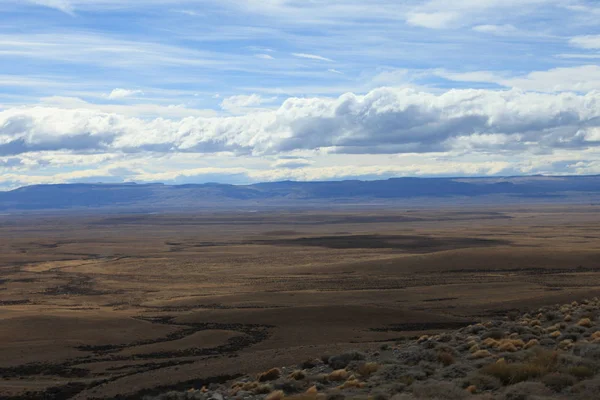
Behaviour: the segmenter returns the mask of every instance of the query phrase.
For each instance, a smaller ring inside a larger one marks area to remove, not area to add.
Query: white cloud
[[[248,108],[257,107],[269,100],[267,100],[256,94],[250,95],[238,95],[229,97],[224,99],[221,103],[221,108],[224,110],[237,113],[241,110]]]
[[[309,59],[323,61],[329,62],[333,62],[333,60],[329,58],[323,57],[318,55],[303,53],[293,53],[291,54],[295,57]]]
[[[79,98],[73,97],[53,96],[51,97],[42,98],[39,105],[43,107],[55,107],[63,109],[79,109],[94,110],[107,113],[119,114],[126,116],[146,118],[154,118],[158,117],[167,118],[183,118],[193,116],[199,116],[210,117],[218,114],[214,110],[208,109],[193,109],[180,104],[164,105],[148,103],[140,103],[131,105],[113,104],[96,104],[87,102]]]
[[[82,108],[33,107],[13,108],[0,111],[0,156],[11,156],[34,152],[67,151],[93,153],[132,153],[148,151],[159,153],[192,153],[277,154],[324,149],[329,153],[350,154],[390,154],[447,152],[467,147],[476,152],[510,151],[518,154],[533,149],[550,152],[563,148],[580,149],[593,148],[600,145],[593,139],[600,122],[600,91],[581,95],[572,93],[546,94],[519,91],[452,90],[442,94],[436,94],[406,89],[379,88],[363,96],[348,93],[337,98],[289,98],[276,110],[251,111],[236,117],[192,117],[170,120],[159,118],[147,120]],[[259,95],[229,97],[223,101],[225,108],[252,108],[265,102]]]
[[[600,49],[600,35],[586,35],[582,36],[578,36],[571,38],[569,42],[572,46],[585,49]]]
[[[257,54],[255,55],[257,58],[269,60],[273,60],[274,58],[274,57],[268,54]]]
[[[434,12],[428,13],[418,12],[416,13],[410,13],[407,17],[407,23],[411,25],[416,26],[434,29],[442,29],[448,27],[459,18],[459,14],[452,12]]]
[[[143,95],[143,91],[139,90],[133,90],[127,89],[117,88],[113,90],[112,91],[107,97],[112,100],[117,99],[121,99],[138,95]]]
[[[473,27],[473,31],[474,30],[478,32],[496,35],[501,36],[507,36],[517,34],[520,32],[517,28],[509,24],[503,25],[480,25]]]
[[[66,0],[25,0],[34,4],[43,6],[59,10],[70,15],[74,15],[74,9],[70,2]]]
[[[528,74],[526,76],[500,80],[499,82],[505,86],[519,88],[525,90],[530,90],[546,92],[574,91],[585,92],[600,90],[600,66],[596,65],[582,65],[584,66],[556,68],[546,71],[535,71]]]
[[[344,73],[340,71],[335,69],[328,69],[328,73],[329,72],[337,74],[342,74]]]

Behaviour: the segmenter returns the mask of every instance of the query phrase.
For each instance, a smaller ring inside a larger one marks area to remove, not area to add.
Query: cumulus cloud
[[[258,111],[257,107],[271,102],[277,99],[275,97],[265,98],[261,96],[256,94],[250,95],[239,95],[228,97],[223,100],[220,105],[222,109],[229,112],[233,114],[241,114],[246,113],[252,111]]]
[[[142,95],[144,93],[140,90],[132,90],[119,88],[115,88],[108,96],[108,98],[112,100],[119,99],[121,99],[138,95]]]
[[[14,156],[25,153],[64,150],[80,153],[132,153],[148,151],[158,153],[209,153],[228,152],[241,155],[284,154],[300,150],[314,151],[320,149],[331,153],[350,154],[378,154],[443,152],[468,147],[490,152],[505,150],[520,152],[532,149],[549,152],[564,148],[582,149],[599,146],[596,129],[600,126],[600,92],[547,94],[514,90],[504,91],[482,90],[453,90],[440,94],[404,89],[380,88],[363,95],[348,93],[336,98],[289,98],[277,109],[227,117],[192,117],[170,120],[160,118],[148,120],[86,109],[64,109],[53,107],[32,107],[10,108],[0,112],[0,156]],[[227,99],[226,105],[244,107],[262,103],[259,97],[248,96]]]

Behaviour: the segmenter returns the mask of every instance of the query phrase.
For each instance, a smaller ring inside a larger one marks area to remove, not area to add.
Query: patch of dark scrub
[[[39,280],[40,279],[30,278],[21,278],[19,279],[11,279],[10,282],[17,283],[29,283],[38,282]]]
[[[210,323],[187,323],[183,324],[174,322],[172,317],[139,317],[138,319],[154,323],[178,326],[184,327],[182,330],[172,333],[162,338],[136,341],[125,344],[113,345],[102,345],[96,346],[88,345],[75,347],[81,351],[93,352],[97,355],[105,355],[118,352],[126,348],[171,341],[179,340],[200,331],[213,330],[226,330],[239,332],[245,334],[244,336],[234,337],[229,339],[226,344],[212,348],[191,348],[174,351],[157,352],[141,354],[136,354],[134,359],[148,359],[171,358],[193,356],[209,356],[222,355],[228,353],[233,353],[265,340],[270,336],[272,326],[252,324],[232,324]],[[116,355],[110,357],[110,361],[126,360],[130,358]]]
[[[77,276],[75,277],[70,277],[66,284],[50,288],[45,289],[42,293],[46,295],[50,295],[54,296],[59,295],[75,295],[90,296],[112,294],[121,294],[121,291],[105,291],[97,290],[93,288],[94,283],[93,279],[87,276]]]
[[[21,305],[30,304],[31,302],[30,300],[26,299],[24,300],[8,300],[0,301],[0,306],[8,306]]]
[[[149,389],[145,389],[131,395],[124,395],[113,397],[117,400],[136,400],[144,398],[150,398],[153,396],[157,396],[170,391],[186,391],[190,389],[200,389],[205,386],[208,386],[212,384],[223,384],[229,381],[242,377],[241,373],[236,375],[225,375],[193,380],[184,381],[171,385],[160,386]]]
[[[141,306],[147,309],[158,310],[164,312],[178,312],[195,310],[202,309],[215,309],[224,310],[247,309],[269,309],[286,308],[286,306],[282,306],[272,305],[268,306],[260,305],[227,305],[214,303],[212,304],[202,304],[186,306]]]
[[[19,366],[0,368],[0,375],[4,378],[9,378],[25,376],[43,375],[46,376],[57,376],[67,378],[81,378],[89,375],[89,371],[85,369],[79,368],[69,367],[62,365],[43,363],[33,363]]]
[[[358,248],[381,249],[392,249],[419,252],[431,252],[459,248],[482,247],[501,245],[509,245],[509,241],[493,239],[469,238],[452,238],[434,237],[422,235],[347,235],[343,236],[333,236],[311,237],[288,239],[264,240],[253,241],[249,244],[259,244],[289,246],[305,246],[322,247],[338,249],[353,249]]]
[[[153,370],[176,366],[191,364],[195,362],[194,360],[187,360],[185,361],[173,361],[158,363],[154,363],[136,364],[110,367],[105,370],[110,371],[114,371],[114,372],[127,370],[131,369],[135,369],[135,374]]]
[[[2,398],[6,400],[66,400],[72,398],[84,390],[90,387],[88,384],[72,382],[62,386],[51,387],[45,390],[46,391],[34,392],[30,391],[26,392],[22,395],[3,397]]]
[[[534,267],[512,268],[508,268],[504,269],[500,268],[486,269],[481,268],[471,269],[456,269],[443,271],[439,271],[443,273],[518,273],[534,275],[545,275],[562,274],[575,273],[598,272],[600,268],[590,267],[577,266],[572,268],[548,268]]]
[[[455,297],[448,297],[444,298],[436,298],[426,299],[422,301],[424,302],[440,302],[447,301],[456,300],[459,298]]]
[[[469,322],[462,322],[458,321],[456,322],[431,322],[409,323],[393,324],[383,328],[372,328],[369,330],[376,332],[407,332],[416,331],[439,330],[450,330],[459,329],[475,323],[471,321]]]

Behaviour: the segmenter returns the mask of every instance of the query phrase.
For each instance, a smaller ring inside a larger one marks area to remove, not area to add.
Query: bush
[[[549,388],[556,392],[560,392],[566,388],[572,386],[577,383],[577,379],[573,376],[568,374],[560,373],[552,373],[547,375],[542,378],[542,382]]]
[[[595,371],[591,368],[590,367],[581,365],[582,366],[574,366],[567,369],[568,373],[573,376],[580,380],[587,379],[585,378],[590,378],[595,375]]]
[[[367,362],[369,363],[364,363],[359,366],[358,365],[357,371],[360,375],[365,377],[370,375],[376,372],[379,368],[378,364],[373,362]]]
[[[556,371],[558,364],[558,352],[539,350],[528,354],[528,358],[523,362],[512,363],[500,362],[484,366],[481,371],[482,373],[496,377],[505,385],[509,385],[518,383],[541,377],[548,373]]]
[[[522,382],[506,389],[504,393],[504,400],[522,400],[535,399],[535,396],[548,396],[553,393],[545,386],[541,383],[537,382]]]
[[[490,338],[495,340],[499,340],[504,338],[507,334],[502,330],[496,329],[492,329],[482,335],[481,338],[483,340]]]
[[[334,369],[341,369],[345,368],[353,361],[365,360],[365,354],[355,351],[351,351],[353,352],[349,352],[339,355],[330,357],[328,360],[328,364]]]
[[[510,385],[530,380],[531,379],[537,378],[543,375],[543,371],[537,366],[532,364],[516,363],[511,364],[505,363],[493,363],[495,364],[490,364],[482,368],[481,373],[492,376],[500,380],[503,385]]]
[[[435,399],[446,400],[461,400],[466,398],[471,395],[463,389],[449,382],[432,381],[422,383],[414,384],[412,390],[414,396],[418,399],[426,399],[431,400]]]
[[[454,364],[455,362],[454,356],[451,353],[443,351],[438,354],[438,361],[444,365],[444,366],[448,366]]]
[[[473,385],[479,390],[487,391],[491,391],[496,390],[502,387],[502,383],[499,379],[492,376],[482,374],[478,373],[474,373],[464,380],[464,386],[467,387]]]

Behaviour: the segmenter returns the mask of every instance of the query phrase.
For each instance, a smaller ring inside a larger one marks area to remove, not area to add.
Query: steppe
[[[355,349],[370,351],[405,338],[456,330],[480,321],[554,304],[596,297],[600,291],[600,206],[533,205],[507,207],[428,209],[359,209],[340,211],[308,210],[171,214],[48,214],[0,216],[0,397],[9,399],[114,398],[139,398],[171,390],[184,390],[314,358]]]

